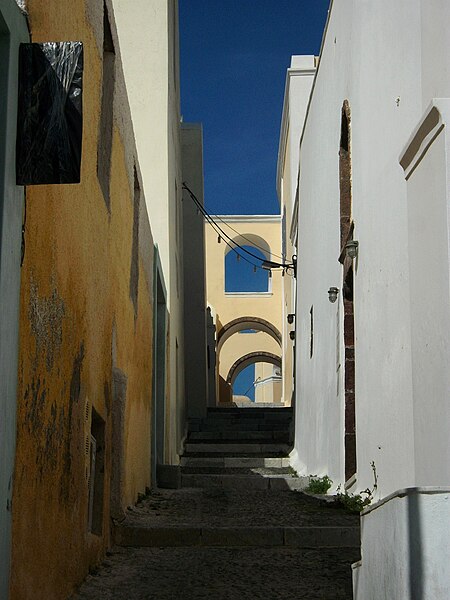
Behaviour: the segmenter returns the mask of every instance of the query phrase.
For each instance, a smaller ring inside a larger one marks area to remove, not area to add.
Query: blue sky
[[[292,54],[318,54],[327,12],[329,0],[179,0],[180,17],[181,89],[182,116],[186,122],[202,122],[204,130],[204,164],[206,209],[213,214],[271,214],[280,212],[276,192],[276,165],[286,70]]]
[[[202,122],[204,137],[205,208],[212,214],[278,214],[279,206],[276,191],[276,167],[286,72],[293,54],[318,54],[330,0],[179,0],[180,19],[181,111],[185,122]],[[257,286],[262,273],[254,274],[252,268],[241,260],[234,268],[234,283],[239,287],[244,277]],[[235,393],[244,393],[254,382],[254,365],[244,370],[238,377],[235,384]]]

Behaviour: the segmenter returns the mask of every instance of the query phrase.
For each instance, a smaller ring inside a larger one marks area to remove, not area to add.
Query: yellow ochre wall
[[[123,475],[120,502],[123,508],[134,502],[150,483],[150,455],[153,316],[152,243],[144,201],[141,197],[140,226],[139,255],[139,275],[137,315],[130,297],[130,269],[132,257],[134,185],[133,181],[134,141],[120,66],[119,49],[116,43],[116,74],[110,188],[111,208],[108,212],[97,177],[97,148],[101,100],[103,3],[99,0],[72,0],[69,5],[59,0],[30,0],[28,4],[32,41],[82,40],[84,44],[83,133],[82,184],[28,187],[24,261],[22,269],[17,447],[13,504],[13,538],[10,600],[65,600],[87,573],[90,566],[99,561],[110,540],[110,518],[109,509],[112,445],[113,367],[122,371],[126,385],[123,446],[113,448],[123,456]],[[103,534],[99,536],[87,532],[88,488],[85,470],[85,410],[88,399],[105,422],[105,452]]]

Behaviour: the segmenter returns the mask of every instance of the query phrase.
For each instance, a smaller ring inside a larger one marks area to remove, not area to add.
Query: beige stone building
[[[209,223],[205,223],[207,299],[215,317],[216,335],[216,367],[217,397],[221,403],[231,401],[233,385],[238,374],[249,365],[257,363],[270,365],[270,376],[265,367],[256,367],[263,370],[255,375],[256,396],[260,401],[290,404],[290,398],[281,393],[279,376],[273,376],[273,366],[282,371],[283,344],[282,339],[282,303],[284,283],[292,277],[292,269],[287,270],[283,277],[283,269],[266,270],[266,279],[262,278],[263,284],[257,291],[251,289],[248,281],[241,282],[239,288],[227,289],[228,271],[238,268],[230,266],[230,259],[237,262],[236,249],[242,255],[241,262],[245,264],[246,258],[260,265],[255,256],[262,256],[261,260],[282,264],[282,221],[279,215],[229,215],[213,218],[227,236],[221,236]],[[242,245],[255,255],[245,253],[237,247]],[[265,384],[256,385],[264,378]]]

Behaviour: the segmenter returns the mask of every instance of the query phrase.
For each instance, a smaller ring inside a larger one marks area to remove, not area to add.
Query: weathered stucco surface
[[[113,501],[115,511],[134,502],[150,483],[150,452],[152,368],[152,274],[153,246],[143,198],[139,211],[139,272],[132,277],[137,293],[130,294],[133,235],[136,239],[135,194],[132,165],[139,174],[118,52],[116,44],[114,109],[121,108],[120,121],[114,119],[111,160],[109,212],[106,206],[97,176],[97,148],[101,103],[102,59],[95,33],[102,29],[103,13],[91,10],[90,2],[75,0],[69,8],[56,0],[44,2],[30,0],[28,8],[33,41],[54,40],[82,40],[84,44],[84,107],[82,178],[80,185],[28,186],[25,258],[22,270],[17,447],[13,504],[13,531],[11,600],[29,598],[63,600],[85,576],[90,566],[97,563],[109,542],[110,516],[110,480],[115,481]],[[104,423],[103,519],[100,536],[88,532],[88,490],[86,440],[90,438],[90,406]],[[126,477],[112,472],[113,414],[119,421],[120,435],[115,436],[114,452],[121,458],[113,463]],[[127,384],[120,394],[113,386],[113,370],[122,372]],[[112,411],[112,401],[124,402],[123,411]],[[88,21],[88,14],[101,22]]]

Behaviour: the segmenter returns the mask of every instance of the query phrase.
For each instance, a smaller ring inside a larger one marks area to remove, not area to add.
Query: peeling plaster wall
[[[101,106],[103,13],[92,0],[75,0],[69,9],[57,0],[29,0],[28,9],[33,41],[56,40],[81,40],[85,43],[82,177],[81,184],[27,187],[27,221],[21,292],[17,449],[14,482],[11,599],[65,600],[86,575],[90,566],[97,564],[110,542],[110,504],[115,517],[150,485],[151,391],[152,387],[153,243],[145,202],[140,203],[138,220],[135,211],[134,169],[141,180],[111,4],[107,3],[116,56],[114,108],[108,212],[97,176],[97,148]],[[104,469],[101,535],[88,532],[88,490],[86,440],[91,434],[91,406],[96,418],[104,421]],[[136,289],[130,298],[133,236],[135,240],[133,281]],[[136,240],[138,248],[138,271],[136,267]]]

